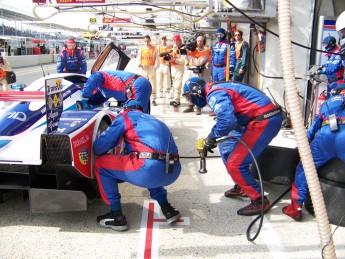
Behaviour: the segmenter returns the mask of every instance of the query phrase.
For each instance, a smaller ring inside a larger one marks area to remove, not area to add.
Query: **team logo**
[[[86,165],[88,161],[88,155],[89,153],[87,149],[84,149],[86,150],[81,150],[83,151],[79,152],[78,157],[79,155],[79,160],[82,165]]]

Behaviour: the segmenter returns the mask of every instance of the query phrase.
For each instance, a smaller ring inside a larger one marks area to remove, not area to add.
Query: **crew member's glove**
[[[211,150],[217,147],[217,144],[216,139],[209,136],[208,136],[205,141],[204,148],[207,152],[213,153],[215,153]]]

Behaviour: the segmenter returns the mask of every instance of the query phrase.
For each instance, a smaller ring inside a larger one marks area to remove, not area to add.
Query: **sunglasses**
[[[241,36],[241,34],[236,34],[233,36]]]

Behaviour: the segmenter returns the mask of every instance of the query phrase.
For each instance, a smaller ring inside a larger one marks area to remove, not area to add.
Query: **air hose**
[[[290,26],[291,22],[290,4],[290,0],[278,0],[278,21],[279,33],[280,55],[282,69],[284,81],[284,87],[286,95],[287,106],[289,110],[299,152],[303,166],[313,204],[322,248],[323,246],[323,254],[324,258],[336,258],[335,250],[333,240],[331,237],[331,230],[320,185],[316,171],[309,144],[307,138],[305,128],[303,121],[296,83],[294,73],[294,66],[291,42],[291,30]]]

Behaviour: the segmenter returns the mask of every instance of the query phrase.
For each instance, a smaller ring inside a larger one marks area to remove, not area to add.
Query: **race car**
[[[2,113],[0,120],[0,192],[6,190],[23,190],[28,192],[31,212],[53,212],[86,210],[88,202],[98,197],[98,186],[94,176],[93,167],[94,157],[92,149],[92,144],[96,137],[110,125],[119,112],[119,106],[113,106],[108,102],[98,106],[90,106],[81,96],[81,90],[88,77],[80,74],[62,73],[46,76],[37,80],[28,86],[16,85],[21,91],[9,91],[0,93],[0,100],[10,104]],[[95,62],[90,73],[107,69],[124,70],[130,58],[112,43],[110,43]],[[121,153],[121,145],[108,152]]]

